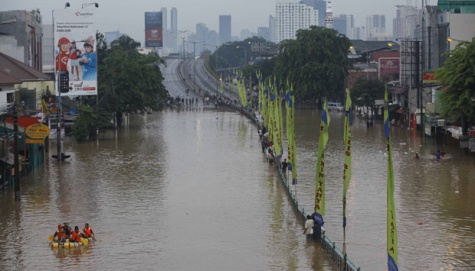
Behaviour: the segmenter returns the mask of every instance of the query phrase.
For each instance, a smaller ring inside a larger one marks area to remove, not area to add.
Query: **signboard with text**
[[[399,80],[400,68],[400,58],[398,57],[380,57],[378,61],[378,78],[384,80],[390,81]]]
[[[435,72],[423,72],[423,83],[432,83],[437,82],[435,75]]]
[[[82,9],[78,10],[68,9],[58,9],[53,11],[53,28],[56,81],[59,79],[59,73],[67,71],[69,76],[69,91],[60,95],[64,96],[91,95],[97,95],[97,73],[96,34],[97,30],[94,18],[94,10]],[[59,91],[56,90],[57,96]]]
[[[145,12],[145,47],[162,47],[163,45],[162,12]]]
[[[49,127],[43,124],[34,124],[29,126],[25,129],[25,133],[31,138],[36,139],[43,139],[48,136],[50,135],[50,131]]]

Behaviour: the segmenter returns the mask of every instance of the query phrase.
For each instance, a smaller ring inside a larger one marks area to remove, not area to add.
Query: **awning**
[[[402,94],[406,92],[408,90],[404,87],[398,87],[391,89],[388,91],[392,94]]]
[[[10,153],[9,154],[4,156],[0,156],[0,161],[2,161],[8,164],[13,165],[14,165],[14,155]]]

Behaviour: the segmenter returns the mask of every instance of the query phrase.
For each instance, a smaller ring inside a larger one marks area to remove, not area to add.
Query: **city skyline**
[[[275,16],[276,0],[251,1],[247,0],[226,3],[216,0],[210,0],[198,2],[191,0],[184,0],[179,2],[171,0],[166,0],[155,3],[145,0],[135,0],[134,4],[109,0],[97,1],[99,7],[95,10],[98,29],[101,33],[112,31],[119,31],[142,43],[144,42],[144,14],[148,11],[160,11],[163,7],[170,11],[173,7],[177,8],[178,16],[178,30],[188,30],[195,33],[197,23],[203,23],[211,30],[219,31],[219,15],[232,15],[232,36],[240,36],[241,30],[246,29],[257,33],[258,27],[268,27],[268,21],[269,15]],[[416,4],[416,1],[401,0],[395,1],[360,1],[357,6],[351,0],[337,0],[332,2],[333,15],[348,14],[354,15],[356,26],[365,26],[366,15],[381,14],[386,16],[387,24],[387,32],[392,32],[392,20],[396,14],[395,5],[406,5],[410,3]],[[51,10],[64,8],[66,1],[62,2],[55,0],[2,0],[2,11],[13,10],[25,10],[40,9],[44,24],[52,24]],[[82,5],[91,3],[81,3],[77,1],[69,1],[71,9],[81,9]],[[431,4],[437,1],[427,1]],[[88,8],[95,8],[91,4]]]

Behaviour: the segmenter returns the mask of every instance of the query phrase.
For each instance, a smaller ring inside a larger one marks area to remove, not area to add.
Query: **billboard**
[[[435,72],[431,71],[427,71],[423,72],[423,83],[436,83],[437,81],[435,76]]]
[[[163,40],[162,17],[162,12],[145,12],[145,47],[162,47],[163,45]]]
[[[96,33],[97,31],[94,18],[94,10],[80,9],[82,10],[64,9],[53,10],[53,32],[56,82],[59,78],[59,73],[63,73],[67,72],[69,75],[69,92],[60,94],[64,96],[91,95],[97,95],[97,74]],[[56,91],[57,95],[60,92]]]
[[[384,80],[392,81],[397,80],[399,80],[400,68],[400,58],[398,57],[380,57],[378,61],[378,78]]]

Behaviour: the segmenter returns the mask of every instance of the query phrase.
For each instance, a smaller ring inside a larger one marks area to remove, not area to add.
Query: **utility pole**
[[[196,41],[196,40],[192,42],[193,44],[193,74],[194,72],[193,79],[193,91],[196,91],[196,43],[203,42],[201,41]]]
[[[15,199],[16,201],[20,201],[20,184],[19,163],[19,152],[18,131],[18,117],[16,109],[16,105],[14,103],[13,107],[14,129],[14,165],[13,169],[14,177],[14,183]]]

